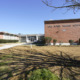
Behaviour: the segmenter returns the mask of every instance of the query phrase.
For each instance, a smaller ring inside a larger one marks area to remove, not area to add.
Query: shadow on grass
[[[14,61],[15,62],[12,62],[8,64],[7,65],[11,68],[10,71],[6,72],[5,70],[5,72],[1,72],[0,75],[0,80],[13,80],[10,78],[14,76],[14,77],[18,76],[19,79],[15,79],[17,80],[21,80],[21,79],[23,80],[22,78],[24,78],[24,80],[29,80],[28,79],[28,76],[29,72],[37,69],[47,68],[47,69],[51,67],[53,67],[52,73],[53,72],[56,73],[57,71],[58,76],[59,74],[60,80],[64,80],[62,79],[65,78],[72,80],[80,80],[80,60],[77,59],[80,59],[80,57],[78,56],[71,56],[66,53],[65,53],[58,51],[58,53],[54,52],[56,53],[54,54],[47,52],[47,54],[37,53],[36,52],[34,53],[28,54],[30,55],[26,55],[18,54],[20,55],[14,54],[13,53],[11,57],[8,57]],[[54,68],[55,66],[56,68],[55,70]]]

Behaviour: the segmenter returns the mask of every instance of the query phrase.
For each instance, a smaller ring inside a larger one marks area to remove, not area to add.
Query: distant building
[[[19,42],[23,42],[30,43],[37,42],[35,41],[42,40],[44,38],[44,34],[28,34],[24,35],[20,34],[19,35],[13,34],[6,32],[0,32],[0,39],[11,40],[19,40]]]
[[[0,32],[0,39],[11,40],[19,40],[19,36],[15,34],[13,34],[6,32]]]
[[[57,41],[57,45],[61,44],[62,42],[62,45],[69,45],[69,40],[74,40],[74,43],[77,44],[80,37],[80,19],[69,19],[67,20],[54,20],[46,21],[44,22],[45,26],[45,37],[52,37],[50,38],[58,40]],[[51,42],[51,44],[53,44],[53,40]]]
[[[19,35],[20,37],[20,42],[32,43],[38,41],[38,40],[42,40],[44,38],[44,34],[28,34],[24,35]]]

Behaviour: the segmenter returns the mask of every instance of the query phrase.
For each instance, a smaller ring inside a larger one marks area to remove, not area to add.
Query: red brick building
[[[61,41],[63,45],[69,45],[69,40],[74,40],[75,43],[77,43],[80,37],[80,19],[71,19],[69,20],[54,20],[46,21],[44,22],[45,26],[45,37],[51,37],[52,39],[56,39],[57,40],[57,44],[59,44]],[[50,42],[53,43],[53,40]]]

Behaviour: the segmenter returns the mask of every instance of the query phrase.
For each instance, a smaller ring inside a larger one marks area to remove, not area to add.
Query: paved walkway
[[[25,43],[15,43],[17,44],[13,43],[15,44],[4,44],[1,48],[0,46],[0,50],[9,48],[21,45],[25,45]]]

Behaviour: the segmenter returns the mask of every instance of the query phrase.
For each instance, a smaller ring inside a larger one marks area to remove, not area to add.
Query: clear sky
[[[41,2],[41,0],[0,0],[0,31],[5,31],[10,33],[14,33],[18,34],[16,33],[29,34],[37,34],[41,33],[44,34],[44,22],[45,20],[49,20],[53,19],[54,20],[67,19],[80,18],[80,11],[75,14],[74,15],[73,11],[69,11],[66,13],[67,10],[63,9],[59,9],[55,11],[53,11],[53,9],[48,7]],[[60,2],[64,0],[62,0],[54,0],[55,2],[53,3],[61,5],[59,4],[63,2]]]

